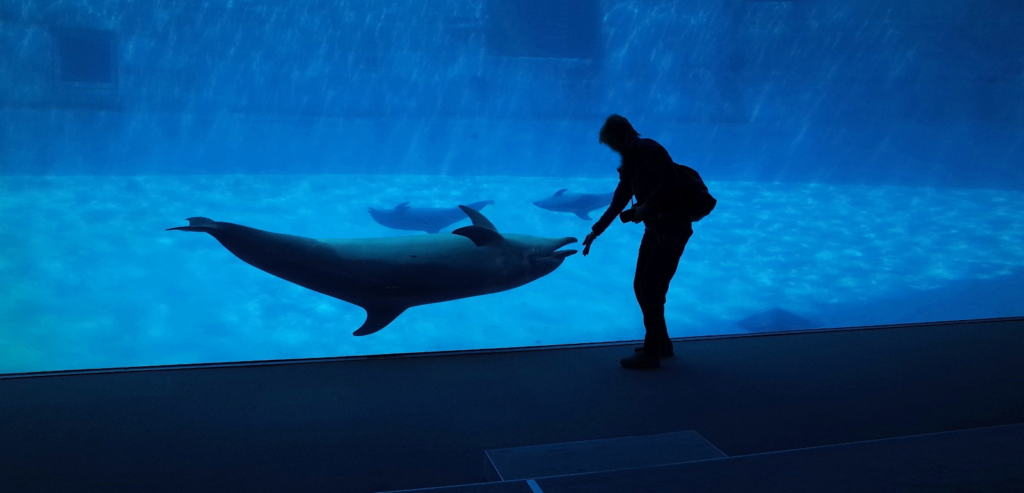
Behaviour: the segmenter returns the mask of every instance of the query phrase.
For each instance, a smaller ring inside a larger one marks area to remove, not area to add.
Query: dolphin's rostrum
[[[554,271],[574,250],[558,250],[577,241],[576,237],[548,238],[515,234],[502,234],[480,213],[466,206],[458,206],[472,219],[473,225],[457,229],[450,235],[421,235],[385,238],[351,239],[316,239],[270,232],[235,224],[198,217],[188,218],[189,226],[168,229],[208,233],[240,259],[261,270],[314,291],[360,306],[367,311],[367,320],[353,335],[359,336],[371,334],[382,329],[410,307],[505,291],[529,283]]]

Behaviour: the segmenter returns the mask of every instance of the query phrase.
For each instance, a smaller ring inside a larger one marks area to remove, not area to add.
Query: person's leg
[[[639,304],[643,306],[643,277],[656,243],[656,235],[649,230],[645,230],[639,249],[633,283],[634,293]]]
[[[686,244],[693,231],[686,227],[655,236],[651,234],[649,246],[642,269],[638,268],[634,283],[634,288],[643,314],[646,331],[644,350],[658,355],[660,351],[671,352],[671,346],[664,314],[666,295]],[[644,240],[648,239],[647,233]]]
[[[644,290],[645,286],[644,279],[645,272],[647,272],[651,257],[656,245],[656,235],[649,230],[645,230],[638,254],[633,286],[638,303],[643,307],[645,296]],[[644,347],[639,349],[634,355],[621,359],[621,365],[627,368],[656,368],[660,365],[658,351],[648,351],[649,345],[645,343]]]

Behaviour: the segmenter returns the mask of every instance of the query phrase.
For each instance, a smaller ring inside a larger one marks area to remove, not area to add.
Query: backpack
[[[697,222],[712,212],[717,204],[717,200],[710,194],[708,189],[697,171],[684,165],[675,164],[676,175],[681,186],[682,207],[689,213],[691,222]]]

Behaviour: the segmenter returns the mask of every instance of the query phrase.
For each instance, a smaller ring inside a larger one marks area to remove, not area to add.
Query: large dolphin
[[[614,193],[594,194],[568,192],[567,189],[561,189],[548,198],[533,202],[537,206],[547,210],[558,212],[570,212],[585,220],[590,220],[589,212],[598,209],[607,207],[611,202]]]
[[[437,233],[442,229],[459,221],[466,219],[466,215],[457,207],[443,208],[418,208],[410,207],[408,201],[390,209],[376,209],[371,207],[368,210],[372,218],[378,223],[389,228],[410,231],[423,231],[427,233]],[[477,211],[481,210],[487,205],[495,202],[488,200],[469,204],[468,207]]]
[[[534,281],[554,271],[574,250],[557,250],[577,241],[576,237],[548,238],[516,234],[501,234],[481,213],[460,204],[460,209],[472,219],[473,225],[457,229],[452,235],[419,235],[385,238],[355,239],[316,239],[270,232],[235,224],[198,217],[188,218],[189,226],[167,229],[208,233],[244,262],[273,275],[312,290],[363,307],[367,313],[366,321],[353,335],[360,336],[378,332],[410,307],[505,291]]]

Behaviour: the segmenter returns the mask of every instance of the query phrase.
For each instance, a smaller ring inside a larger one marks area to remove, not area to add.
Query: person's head
[[[617,114],[613,114],[607,118],[599,133],[599,142],[620,153],[635,139],[639,137],[639,134],[625,117]]]

